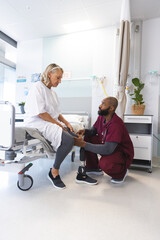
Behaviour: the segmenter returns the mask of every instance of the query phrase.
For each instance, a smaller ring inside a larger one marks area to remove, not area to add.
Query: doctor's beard
[[[108,109],[102,110],[99,108],[98,115],[102,116],[106,116],[110,113],[109,112],[110,107],[106,108]]]

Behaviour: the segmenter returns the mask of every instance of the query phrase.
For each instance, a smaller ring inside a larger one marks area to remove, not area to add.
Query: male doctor
[[[134,152],[133,145],[123,121],[116,115],[115,111],[118,105],[117,99],[113,97],[108,97],[104,99],[99,107],[98,115],[99,115],[95,123],[91,129],[83,129],[78,132],[80,138],[75,138],[75,145],[81,147],[81,159],[83,156],[86,161],[86,172],[99,175],[103,174],[102,170],[111,177],[111,182],[119,184],[124,181],[127,175],[129,166],[132,162],[134,156]],[[102,155],[99,161],[97,154]],[[84,135],[84,141],[82,136]]]

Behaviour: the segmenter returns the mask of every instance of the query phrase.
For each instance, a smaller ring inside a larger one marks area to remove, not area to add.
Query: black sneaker
[[[47,178],[48,176],[48,178],[51,182],[55,188],[59,189],[63,189],[66,188],[65,184],[63,183],[59,175],[54,178],[51,172],[51,168],[50,171],[50,173],[49,171]]]
[[[85,168],[86,173],[89,174],[99,175],[99,176],[104,174],[102,170],[100,168],[96,169],[89,169]]]
[[[110,182],[111,181],[113,183],[118,184],[123,183],[125,179],[128,174],[128,168],[125,175],[123,178],[124,179],[117,179],[111,178]]]
[[[85,183],[91,185],[95,185],[99,182],[97,180],[90,177],[86,175],[79,173],[78,172],[76,179],[76,183]]]

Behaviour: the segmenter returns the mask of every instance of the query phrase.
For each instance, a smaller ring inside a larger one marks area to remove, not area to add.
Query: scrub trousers
[[[103,171],[110,176],[115,179],[122,179],[124,176],[127,170],[127,169],[132,161],[132,160],[125,157],[123,153],[116,148],[114,152],[110,155],[105,155],[101,156],[100,160],[99,160],[97,155],[98,154],[83,150],[85,151],[85,154],[83,153],[86,163],[86,168],[89,169],[96,169],[100,168]],[[94,136],[88,137],[90,136],[85,136],[84,139],[87,142],[95,144],[101,144],[100,140],[99,140],[98,136]]]

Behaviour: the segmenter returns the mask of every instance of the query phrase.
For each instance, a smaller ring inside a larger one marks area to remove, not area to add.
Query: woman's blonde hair
[[[58,70],[61,70],[63,74],[63,69],[61,67],[54,63],[53,63],[49,65],[48,65],[43,73],[44,74],[41,74],[40,78],[43,83],[47,86],[50,84],[50,80],[48,76],[48,74],[49,72],[54,73]]]

